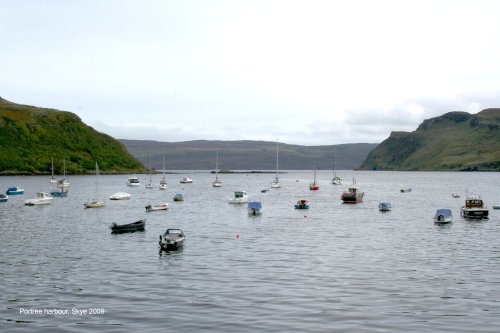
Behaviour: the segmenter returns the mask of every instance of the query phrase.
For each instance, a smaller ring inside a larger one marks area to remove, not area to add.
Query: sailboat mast
[[[219,150],[217,146],[216,151],[216,166],[215,171],[216,179],[217,181],[218,169],[218,150]]]
[[[278,179],[279,167],[279,145],[278,140],[277,138],[276,149],[276,179]]]

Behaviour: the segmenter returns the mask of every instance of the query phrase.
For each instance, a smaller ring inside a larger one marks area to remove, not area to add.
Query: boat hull
[[[470,218],[488,218],[489,215],[489,211],[486,209],[471,209],[461,207],[461,214],[463,217]]]
[[[117,225],[116,223],[113,223],[110,227],[112,233],[124,233],[129,232],[144,231],[145,229],[145,225],[146,221],[144,220],[140,220],[138,221],[133,223],[121,225]]]

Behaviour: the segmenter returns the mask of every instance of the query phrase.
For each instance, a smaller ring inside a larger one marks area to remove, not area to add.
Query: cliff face
[[[0,98],[0,161],[0,173],[6,174],[24,173],[29,174],[46,173],[51,172],[51,159],[54,158],[55,173],[61,174],[63,170],[63,158],[66,159],[67,173],[90,173],[95,171],[95,162],[97,161],[102,172],[129,172],[143,171],[144,167],[135,158],[129,154],[121,143],[107,135],[96,131],[82,122],[78,115],[68,112],[13,103]]]
[[[500,171],[500,109],[486,109],[474,115],[464,112],[450,112],[438,117],[425,120],[414,132],[394,132],[368,155],[360,168],[367,170],[479,170]]]

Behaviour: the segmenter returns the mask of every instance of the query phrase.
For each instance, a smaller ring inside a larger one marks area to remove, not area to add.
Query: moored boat
[[[13,187],[8,188],[8,190],[6,192],[7,195],[19,195],[24,193],[24,189],[21,189],[23,188],[13,186]]]
[[[412,191],[412,189],[410,188],[404,188],[399,191],[402,193],[408,193]]]
[[[275,177],[271,182],[270,186],[272,187],[270,188],[280,188],[281,186],[278,175],[279,175],[279,163],[278,165],[279,151],[278,141],[277,139],[276,146],[276,173]]]
[[[479,195],[472,194],[466,196],[465,202],[461,209],[461,216],[468,218],[488,218],[489,212],[482,199]]]
[[[341,199],[343,203],[358,203],[363,201],[364,196],[364,192],[361,192],[357,186],[356,183],[355,179],[353,177],[353,184],[349,187],[347,191],[343,192],[341,196]]]
[[[294,204],[295,209],[309,209],[309,204],[308,200],[304,199],[299,199],[295,205]]]
[[[159,236],[159,242],[160,250],[169,251],[174,251],[179,249],[183,247],[185,239],[185,236],[181,229],[167,229],[164,234]]]
[[[316,168],[314,171],[314,177],[313,182],[310,183],[309,188],[311,190],[319,190],[319,186],[317,182],[316,175]]]
[[[216,154],[216,162],[215,175],[215,179],[212,183],[212,186],[215,187],[222,187],[222,183],[220,179],[218,177],[218,170],[219,172],[218,165],[218,149],[217,147]]]
[[[131,186],[133,187],[142,185],[140,183],[140,182],[139,178],[135,176],[130,176],[127,181],[127,186]]]
[[[163,176],[160,182],[159,187],[160,190],[166,190],[168,186],[167,187],[167,182],[165,176],[165,164],[164,155],[162,159],[163,161],[163,168],[162,173],[163,171]]]
[[[0,194],[0,202],[4,202],[8,201],[8,195],[4,194]]]
[[[438,209],[435,214],[434,217],[434,223],[438,224],[442,224],[451,223],[452,221],[452,211],[449,209]]]
[[[262,206],[261,202],[249,202],[247,206],[248,212],[249,215],[253,216],[260,215],[262,212]]]
[[[249,196],[248,196],[246,191],[235,191],[234,193],[234,197],[229,199],[229,203],[237,204],[246,203],[249,201]]]
[[[51,191],[50,194],[53,197],[67,197],[68,195],[68,191],[67,187],[61,187],[60,190]]]
[[[174,195],[173,200],[174,201],[184,201],[184,197],[183,194],[179,193],[178,193]]]
[[[132,223],[119,225],[116,223],[114,221],[110,227],[112,233],[122,233],[127,232],[144,231],[145,229],[146,220],[144,219],[137,221]]]
[[[51,196],[50,196],[45,192],[37,192],[36,197],[31,199],[26,199],[25,201],[25,205],[31,206],[36,205],[42,205],[51,204],[53,199]]]
[[[183,177],[180,181],[180,183],[191,183],[194,181],[189,177]]]
[[[163,210],[167,210],[168,208],[168,203],[161,203],[157,205],[149,205],[145,206],[146,211],[149,212]]]
[[[334,164],[333,173],[333,177],[331,181],[331,184],[336,185],[341,185],[342,183],[342,178],[336,175],[336,147],[334,150]]]
[[[131,198],[131,194],[130,193],[122,192],[117,192],[109,197],[110,200],[126,200]]]
[[[378,206],[380,211],[384,212],[391,211],[392,207],[390,202],[385,201],[381,201]]]
[[[84,202],[84,206],[87,208],[99,208],[104,207],[104,201],[100,200],[99,197],[99,172],[98,163],[96,162],[95,168],[96,178],[95,182],[96,186],[95,194],[94,197]]]

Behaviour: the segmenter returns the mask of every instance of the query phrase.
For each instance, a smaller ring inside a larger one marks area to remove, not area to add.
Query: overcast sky
[[[381,0],[301,1],[251,0],[247,1],[185,0],[79,0],[0,0],[0,96],[16,103],[55,108],[76,113],[85,123],[116,138],[179,141],[198,139],[221,140],[278,140],[285,143],[316,145],[384,141],[392,131],[412,131],[425,119],[456,110],[476,113],[487,107],[500,107],[500,1]]]

